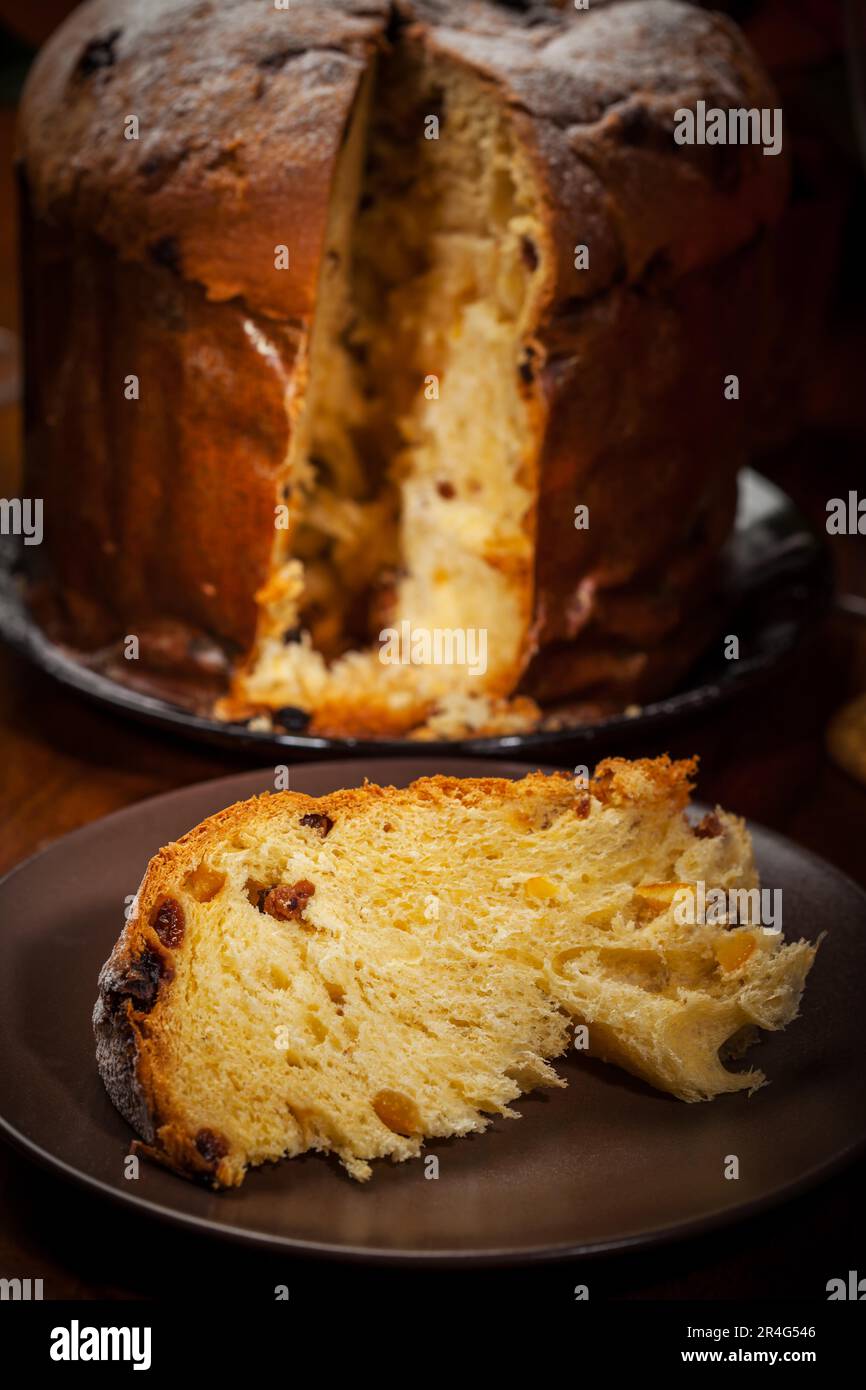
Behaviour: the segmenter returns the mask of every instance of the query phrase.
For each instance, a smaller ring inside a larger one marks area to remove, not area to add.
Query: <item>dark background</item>
[[[33,1168],[4,1146],[0,1151],[0,1275],[43,1278],[45,1298],[272,1297],[275,1284],[289,1284],[293,1302],[406,1296],[469,1298],[482,1279],[486,1295],[572,1303],[574,1284],[589,1283],[591,1298],[824,1299],[827,1280],[866,1266],[866,1160],[774,1213],[649,1254],[619,1254],[587,1263],[478,1274],[388,1275],[344,1264],[293,1261],[217,1244],[111,1207]],[[802,387],[758,466],[786,489],[819,530],[824,531],[827,499],[866,489],[866,362],[861,258],[866,224],[862,164],[853,122],[842,10],[833,0],[742,0],[724,7],[741,19],[779,84],[795,157],[795,201],[806,227],[802,265],[803,331],[796,346],[803,360]],[[849,697],[866,689],[866,537],[828,537],[837,583],[837,601],[827,623],[790,666],[742,702],[679,731],[668,751],[702,756],[699,794],[773,827],[822,855],[866,886],[866,789],[835,768],[824,752],[824,733],[829,716]],[[3,826],[0,872],[69,830],[148,795],[240,769],[238,757],[175,741],[87,706],[0,647],[0,822]],[[0,0],[0,330],[17,331],[16,231],[13,172],[14,106],[34,48],[72,7],[64,0],[28,4]],[[20,449],[18,404],[0,404],[0,492],[7,497],[19,492]],[[9,354],[0,358],[0,397],[16,394]]]

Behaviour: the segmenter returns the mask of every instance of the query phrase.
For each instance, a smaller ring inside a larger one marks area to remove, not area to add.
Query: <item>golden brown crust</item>
[[[724,378],[734,362],[743,382],[760,379],[767,364],[766,344],[742,333],[741,306],[765,296],[773,245],[765,241],[673,284],[662,271],[639,287],[621,286],[550,324],[544,374],[551,408],[541,467],[533,640],[537,654],[521,686],[543,702],[579,691],[587,694],[613,692],[624,701],[649,698],[672,685],[706,641],[708,626],[702,606],[712,601],[719,553],[734,520],[737,470],[748,460],[753,430],[749,404],[724,399]],[[575,507],[588,507],[589,527],[575,530]]]
[[[240,313],[234,305],[209,303],[200,288],[158,267],[120,261],[91,239],[81,238],[75,257],[66,260],[63,233],[37,220],[26,234],[27,278],[40,286],[29,298],[29,369],[26,417],[29,487],[45,500],[46,545],[51,557],[61,636],[71,630],[84,646],[97,646],[134,631],[148,652],[148,627],[169,614],[188,628],[188,640],[207,633],[239,651],[252,641],[255,628],[254,590],[267,578],[278,480],[289,437],[284,401],[286,389],[303,364],[304,334],[293,324]],[[130,374],[141,384],[138,400],[125,400],[124,385]]]
[[[385,0],[318,0],[284,10],[253,0],[226,0],[202,6],[197,0],[92,0],[71,15],[37,57],[22,100],[18,152],[26,171],[36,215],[67,232],[96,234],[124,259],[160,265],[203,286],[210,300],[242,299],[249,310],[275,317],[309,319],[313,312],[331,180],[346,122],[372,49],[381,38],[389,8]],[[274,267],[274,247],[287,241],[287,208],[301,211],[291,218],[291,274]],[[139,139],[124,138],[125,122],[131,113],[140,117]]]
[[[362,75],[384,37],[392,7],[384,0],[307,3],[282,12],[250,0],[201,6],[191,0],[92,0],[66,21],[35,63],[22,106],[19,142],[30,265],[26,276],[28,488],[46,499],[46,542],[65,637],[90,647],[169,618],[219,640],[233,659],[249,650],[256,624],[255,593],[268,577],[278,474],[291,439],[283,404],[288,391],[295,416],[303,404],[310,329],[335,161]],[[554,256],[524,381],[540,433],[533,603],[511,687],[545,702],[580,695],[645,700],[669,687],[697,653],[717,555],[732,523],[735,472],[748,453],[772,339],[742,328],[761,296],[772,321],[772,228],[785,204],[787,164],[752,147],[673,147],[673,112],[683,104],[774,106],[775,94],[743,39],[726,19],[668,0],[630,0],[586,13],[549,3],[523,9],[476,0],[401,0],[396,7],[414,42],[481,75],[509,108],[544,195],[542,212]],[[337,703],[314,713],[313,732],[340,735],[402,734],[427,716]],[[725,401],[721,383],[730,369],[751,383],[744,402]],[[291,243],[291,272],[274,270],[274,247]],[[141,117],[140,140],[123,139],[123,121],[132,111]],[[135,405],[122,397],[129,373],[143,382]],[[575,243],[590,246],[589,270],[574,269]],[[575,506],[589,506],[589,529],[574,528]]]

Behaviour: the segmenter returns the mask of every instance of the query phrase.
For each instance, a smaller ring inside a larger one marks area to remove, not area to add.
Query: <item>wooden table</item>
[[[700,793],[791,836],[866,884],[866,791],[828,763],[821,740],[828,715],[846,696],[866,687],[866,621],[836,612],[815,645],[768,689],[689,730],[671,751],[701,753]],[[356,1297],[359,1274],[349,1266],[306,1264],[228,1249],[105,1205],[29,1165],[0,1145],[0,1275],[43,1278],[46,1298],[210,1297],[229,1287],[233,1295],[272,1298],[275,1283],[290,1283],[294,1296]],[[141,798],[244,767],[238,758],[121,721],[61,690],[6,649],[0,648],[1,872],[72,829]],[[760,1219],[650,1255],[611,1257],[579,1272],[574,1268],[484,1275],[506,1301],[510,1293],[571,1301],[573,1284],[588,1281],[592,1296],[728,1298],[823,1297],[827,1279],[863,1267],[866,1161],[812,1193]],[[823,525],[826,499],[866,485],[862,436],[806,436],[768,467],[806,512]],[[0,326],[16,326],[11,174],[11,114],[0,111]],[[841,537],[831,542],[841,590],[866,598],[866,539]],[[20,458],[17,412],[0,409],[0,485],[4,496],[15,496]],[[478,1276],[428,1275],[415,1282],[457,1297]],[[393,1291],[393,1276],[363,1273],[365,1290]]]

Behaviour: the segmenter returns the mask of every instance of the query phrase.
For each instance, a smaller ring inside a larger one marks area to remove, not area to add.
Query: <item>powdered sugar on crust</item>
[[[256,0],[224,0],[204,5],[193,0],[157,0],[146,5],[100,0],[75,12],[53,37],[35,63],[22,104],[18,149],[38,214],[98,234],[128,259],[162,258],[186,278],[202,282],[212,300],[243,296],[252,308],[291,317],[310,315],[333,165],[360,77],[384,28],[389,6],[383,3],[304,4],[282,11]],[[286,238],[285,209],[302,206],[307,214],[296,221],[291,276],[274,269],[274,247]],[[140,119],[138,139],[125,137],[127,116]]]

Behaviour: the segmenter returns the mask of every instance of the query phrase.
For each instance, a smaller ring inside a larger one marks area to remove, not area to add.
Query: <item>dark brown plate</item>
[[[621,755],[750,690],[780,670],[825,614],[833,587],[826,540],[811,528],[781,489],[750,469],[741,471],[736,526],[723,552],[721,583],[714,633],[708,634],[706,653],[671,694],[631,711],[577,716],[564,709],[549,709],[540,728],[525,733],[423,742],[426,754],[554,759],[573,764],[613,751]],[[120,714],[263,760],[273,755],[300,759],[355,756],[410,755],[418,743],[406,739],[336,738],[308,734],[266,732],[216,720],[209,712],[220,687],[203,689],[142,672],[132,685],[131,663],[97,654],[89,658],[51,641],[35,621],[25,601],[19,574],[23,554],[17,537],[6,537],[0,545],[0,636],[61,684]],[[726,633],[739,635],[740,659],[726,660],[723,652]],[[124,668],[124,681],[117,678],[118,667]]]
[[[349,1180],[335,1160],[313,1154],[251,1173],[241,1189],[219,1195],[145,1163],[135,1182],[122,1175],[131,1132],[109,1102],[95,1070],[90,1022],[98,969],[119,933],[126,896],[134,893],[152,852],[220,807],[274,785],[270,770],[226,778],[149,800],[71,834],[17,869],[0,884],[0,1111],[2,1131],[30,1155],[107,1196],[177,1223],[272,1248],[389,1262],[503,1262],[591,1254],[625,1245],[647,1245],[735,1220],[819,1181],[866,1145],[866,1011],[862,1003],[866,948],[866,894],[829,865],[761,827],[752,827],[764,885],[783,889],[784,925],[788,937],[827,935],[808,983],[802,1016],[788,1030],[761,1043],[752,1053],[772,1083],[751,1097],[741,1094],[689,1106],[664,1096],[611,1067],[571,1055],[559,1064],[569,1088],[519,1100],[520,1120],[497,1120],[485,1134],[428,1145],[441,1164],[439,1180],[426,1180],[423,1162],[377,1163],[366,1186]],[[427,773],[522,775],[518,764],[422,758],[309,765],[291,769],[292,787],[315,795],[370,779],[402,784]],[[739,1179],[724,1178],[729,1154],[739,1158]]]

